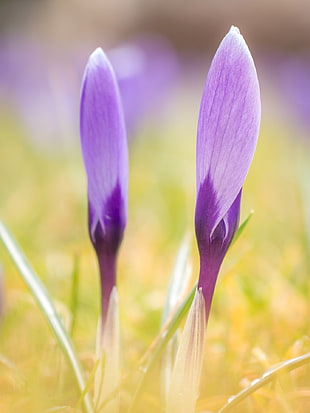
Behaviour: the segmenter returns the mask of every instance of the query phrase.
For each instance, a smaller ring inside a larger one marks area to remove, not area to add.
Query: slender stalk
[[[104,332],[107,316],[109,304],[110,299],[112,290],[116,285],[116,271],[117,251],[115,252],[106,251],[105,248],[100,248],[100,246],[96,246],[95,248],[98,259],[99,268],[100,272],[101,283],[101,328],[102,332]]]

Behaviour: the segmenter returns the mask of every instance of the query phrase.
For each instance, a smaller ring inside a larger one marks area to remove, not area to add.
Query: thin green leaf
[[[122,381],[122,386],[136,373],[138,373],[138,384],[130,407],[129,408],[128,413],[133,413],[144,387],[146,379],[162,354],[169,341],[173,336],[179,327],[180,324],[188,312],[192,303],[197,287],[197,283],[195,285],[178,308],[168,319],[161,329],[158,335],[136,365],[136,369]],[[247,218],[243,222],[240,226],[234,238],[233,243],[237,240],[245,228],[255,211],[251,211]],[[119,388],[118,388],[101,404],[100,408],[104,407],[115,395]]]
[[[133,413],[135,409],[138,400],[144,388],[145,382],[147,376],[155,365],[169,341],[176,331],[184,317],[185,317],[189,310],[194,297],[197,286],[196,284],[177,310],[168,320],[157,337],[143,356],[138,364],[139,379],[132,403],[128,412]]]
[[[247,225],[254,214],[254,210],[251,210],[249,213],[249,214],[239,227],[235,234],[230,246],[231,246],[235,243],[242,233]]]
[[[79,408],[83,401],[83,400],[89,389],[91,384],[93,383],[95,376],[95,374],[100,362],[100,359],[97,359],[95,364],[88,379],[85,387],[79,398],[79,399],[75,406],[74,411],[73,413],[76,413],[78,408]],[[95,407],[95,412],[97,411],[97,407]]]
[[[227,402],[223,407],[219,409],[217,413],[227,413],[234,407],[257,390],[266,384],[276,379],[280,376],[290,371],[298,368],[310,362],[310,352],[303,355],[292,359],[290,359],[285,361],[277,364],[268,369],[260,378],[256,379],[248,386],[241,391],[236,395],[230,397]]]
[[[72,336],[75,327],[77,310],[78,304],[78,298],[79,278],[79,270],[78,259],[76,256],[74,262],[74,267],[72,273],[72,278],[71,297],[71,301],[70,306],[71,314],[70,335]]]
[[[24,254],[2,222],[0,222],[0,237],[20,274],[29,288],[41,310],[52,330],[58,342],[69,362],[73,371],[79,389],[82,393],[85,387],[83,375],[70,338],[65,329],[56,311],[51,298],[42,282],[31,267]],[[85,412],[89,413],[93,413],[91,401],[88,394],[85,394],[84,403]]]
[[[194,297],[197,286],[196,284],[180,306],[172,316],[170,317],[162,328],[158,335],[136,365],[135,369],[123,379],[120,385],[112,392],[110,394],[99,407],[99,411],[111,400],[115,397],[116,393],[136,374],[138,374],[138,382],[131,406],[127,412],[133,412],[144,386],[147,376],[152,370],[159,358],[162,354],[167,344],[178,328],[181,322],[188,312]]]
[[[139,377],[137,386],[132,403],[127,413],[133,413],[139,398],[143,390],[147,376],[155,365],[165,348],[170,339],[171,339],[178,328],[181,322],[188,312],[194,297],[197,286],[196,284],[177,310],[168,320],[162,328],[160,333],[143,356],[138,364]],[[254,213],[253,209],[238,229],[232,242],[232,243],[236,242],[244,230]]]

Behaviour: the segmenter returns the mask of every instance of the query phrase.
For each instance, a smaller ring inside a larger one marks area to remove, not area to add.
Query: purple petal
[[[204,208],[197,206],[198,210],[205,210],[208,215],[208,231],[210,236],[225,215],[240,191],[252,160],[257,140],[260,121],[260,96],[257,76],[252,57],[242,36],[237,28],[232,27],[221,43],[212,62],[206,82],[200,109],[197,137],[197,205],[200,188],[204,186]],[[212,195],[207,197],[208,192]]]
[[[122,233],[126,224],[127,208],[128,164],[127,142],[123,114],[117,82],[112,68],[104,52],[98,48],[90,57],[85,72],[82,86],[80,120],[81,143],[84,162],[87,174],[89,206],[89,224],[92,241],[96,242],[96,234],[104,238],[111,226],[118,230]]]
[[[202,289],[206,305],[206,309],[207,321],[210,309],[215,286],[219,270],[228,249],[239,225],[241,196],[242,190],[240,190],[236,198],[223,218],[214,230],[210,238],[205,230],[204,214],[200,213],[201,221],[197,221],[197,213],[196,216],[196,233],[200,256],[200,270],[198,287]],[[199,198],[207,194],[202,188],[199,194]],[[204,204],[202,201],[200,205]]]
[[[83,157],[87,175],[89,216],[89,228],[90,236],[96,252],[100,269],[101,283],[102,328],[104,328],[106,320],[110,295],[116,283],[116,263],[118,251],[126,224],[127,211],[128,161],[128,155],[127,142],[123,114],[117,82],[112,68],[102,49],[97,49],[90,57],[85,72],[82,87],[80,117],[80,128]]]

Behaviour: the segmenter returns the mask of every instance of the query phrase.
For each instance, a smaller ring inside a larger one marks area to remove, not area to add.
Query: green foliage
[[[30,290],[45,318],[52,330],[58,342],[69,362],[74,373],[74,376],[81,392],[84,392],[85,385],[82,372],[71,340],[59,317],[49,294],[40,279],[33,270],[23,254],[20,248],[4,225],[0,221],[0,238],[7,250],[22,277]],[[92,406],[90,400],[89,395],[85,394],[84,397],[85,411],[88,413],[92,413]]]
[[[262,136],[243,193],[242,209],[244,216],[254,207],[256,212],[246,229],[228,252],[217,285],[207,332],[207,342],[201,389],[196,411],[218,412],[221,408],[239,412],[275,413],[282,411],[305,413],[309,411],[309,322],[310,302],[307,292],[310,288],[308,255],[304,221],[309,212],[300,195],[306,180],[300,185],[299,164],[308,160],[295,155],[296,144],[286,139],[290,129],[277,122],[263,125]],[[2,219],[23,248],[25,256],[40,275],[54,308],[52,320],[61,319],[61,331],[72,331],[75,353],[86,378],[79,388],[73,385],[74,375],[59,350],[59,343],[52,334],[18,272],[5,253],[0,252],[4,279],[4,311],[0,323],[0,405],[4,412],[39,413],[57,408],[61,411],[80,411],[82,390],[93,393],[93,374],[95,367],[95,335],[99,309],[99,283],[95,257],[87,236],[85,179],[78,144],[68,153],[45,153],[27,143],[14,118],[2,118],[0,175],[7,178],[2,180],[0,198]],[[195,196],[195,142],[196,114],[190,117],[193,100],[188,91],[177,102],[176,116],[169,124],[153,126],[151,130],[145,129],[131,147],[131,160],[128,227],[119,258],[119,291],[122,333],[123,379],[121,388],[122,412],[134,407],[134,413],[161,412],[158,381],[160,361],[167,342],[182,323],[193,295],[188,291],[186,300],[158,335],[173,261],[184,231],[192,231]],[[198,257],[194,241],[188,255],[192,266],[191,286],[196,283],[198,271]],[[228,397],[241,393],[230,402],[225,408]],[[282,365],[284,374],[277,375]]]

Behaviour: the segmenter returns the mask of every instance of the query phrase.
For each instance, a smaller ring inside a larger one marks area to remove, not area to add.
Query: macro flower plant
[[[200,258],[200,271],[197,290],[188,318],[176,359],[172,380],[170,398],[168,402],[168,413],[176,411],[187,413],[194,412],[202,364],[206,325],[208,320],[214,290],[221,264],[239,225],[240,206],[242,187],[253,157],[258,136],[260,121],[260,91],[255,66],[248,48],[237,27],[232,27],[221,43],[214,57],[207,77],[200,108],[197,133],[196,164],[197,194],[195,216],[195,229]]]
[[[116,77],[107,57],[98,47],[90,57],[85,72],[82,86],[81,99],[80,124],[81,145],[87,177],[88,189],[88,221],[90,238],[96,252],[100,270],[102,302],[102,320],[103,326],[107,315],[108,304],[111,292],[116,283],[116,263],[118,251],[122,240],[127,218],[128,155],[126,133],[124,119]]]
[[[216,283],[223,260],[239,226],[240,206],[243,185],[253,157],[259,132],[261,110],[259,85],[253,60],[245,41],[237,27],[232,27],[220,44],[211,64],[203,92],[198,120],[196,154],[196,193],[195,228],[200,264],[198,282],[180,339],[176,331],[181,321],[173,312],[183,296],[184,286],[189,279],[187,270],[178,269],[175,274],[174,285],[170,285],[166,308],[163,314],[164,332],[151,348],[149,368],[152,361],[152,352],[162,359],[163,381],[163,410],[167,413],[194,413],[199,392],[200,378],[203,364],[206,330]],[[127,137],[122,103],[117,79],[110,61],[102,49],[97,48],[88,59],[82,83],[80,109],[80,133],[82,154],[87,178],[88,226],[90,239],[96,254],[100,274],[101,314],[98,326],[96,355],[97,362],[94,368],[94,408],[88,398],[88,389],[92,381],[92,374],[87,385],[81,380],[79,366],[66,333],[56,316],[51,317],[50,324],[68,355],[77,379],[87,413],[119,413],[127,403],[128,412],[133,413],[142,387],[143,376],[148,368],[142,369],[142,378],[132,401],[120,401],[125,379],[121,379],[119,316],[117,284],[117,260],[127,221],[128,163]],[[24,259],[16,258],[17,266],[22,262],[21,271],[46,316],[56,313],[47,294],[28,267],[23,267]],[[9,239],[0,224],[0,233],[2,240]],[[160,353],[158,343],[166,343]]]
[[[81,143],[88,184],[88,221],[90,238],[97,255],[100,273],[101,287],[101,324],[98,330],[97,354],[99,358],[104,357],[105,365],[99,366],[95,382],[95,399],[99,405],[108,394],[118,385],[119,377],[119,339],[118,304],[116,284],[116,273],[117,257],[126,224],[127,214],[128,158],[127,141],[122,107],[116,77],[108,59],[102,50],[97,48],[90,57],[86,68],[82,85],[80,119],[80,127]],[[110,404],[102,411],[107,412],[118,411],[117,400]]]
[[[217,277],[224,257],[238,227],[242,187],[254,154],[259,131],[260,115],[260,100],[259,87],[254,63],[245,41],[237,28],[233,26],[220,45],[212,62],[203,93],[198,123],[197,140],[197,195],[195,217],[195,229],[200,258],[200,271],[197,291],[185,327],[175,362],[167,403],[167,413],[180,412],[189,413],[194,412],[202,366],[205,332]],[[125,128],[117,84],[112,67],[101,49],[97,49],[91,56],[86,69],[82,88],[81,107],[81,142],[88,184],[89,226],[90,237],[98,258],[101,280],[102,304],[102,327],[104,332],[108,309],[110,297],[116,286],[116,258],[126,223],[127,175],[127,148]],[[111,358],[111,354],[106,352],[106,358]]]
[[[196,161],[197,192],[195,218],[195,229],[200,258],[200,272],[198,286],[202,291],[206,306],[206,317],[208,317],[215,284],[220,266],[237,229],[239,224],[240,206],[242,187],[253,157],[258,137],[261,111],[259,86],[254,63],[248,48],[242,36],[236,27],[232,27],[221,43],[215,55],[208,74],[202,98],[198,123]]]

